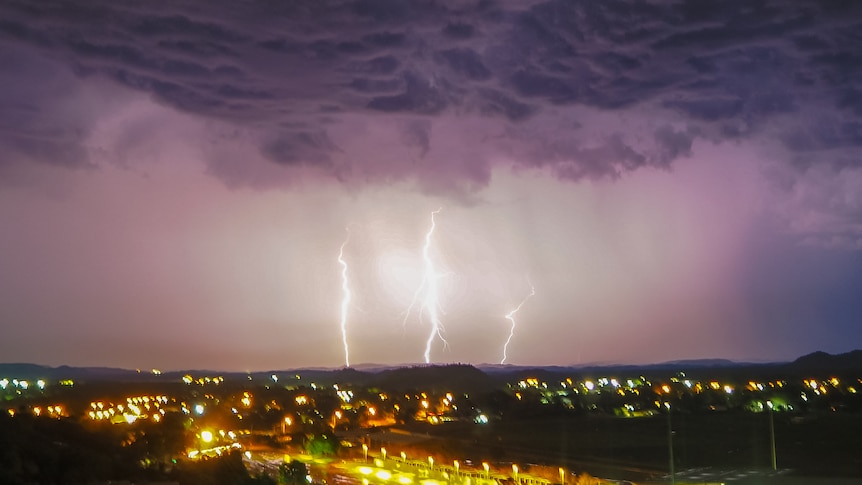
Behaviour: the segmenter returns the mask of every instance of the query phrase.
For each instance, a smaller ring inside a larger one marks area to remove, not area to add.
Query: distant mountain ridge
[[[640,373],[666,371],[725,370],[755,368],[760,370],[826,372],[842,373],[862,371],[862,350],[854,350],[846,353],[834,354],[818,351],[802,356],[791,362],[761,363],[745,363],[722,359],[701,359],[670,361],[656,364],[632,365],[594,364],[582,366],[524,366],[489,364],[477,365],[457,364],[397,366],[365,364],[349,368],[314,368],[243,372],[203,370],[182,370],[155,374],[149,370],[134,370],[106,367],[76,367],[66,366],[52,367],[29,363],[0,363],[0,378],[100,381],[176,381],[186,374],[197,376],[222,376],[236,380],[249,379],[260,380],[271,379],[272,374],[281,379],[294,379],[296,375],[302,376],[295,383],[316,382],[321,385],[339,383],[400,389],[445,387],[453,390],[468,389],[487,389],[504,380],[529,376],[550,379],[567,374],[575,375],[625,373]]]

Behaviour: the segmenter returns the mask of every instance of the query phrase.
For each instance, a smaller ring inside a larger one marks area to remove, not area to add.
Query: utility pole
[[[667,413],[667,426],[668,438],[669,460],[669,468],[671,481],[671,485],[675,485],[674,453],[673,452],[673,431],[671,417],[671,406],[669,402],[666,403]]]

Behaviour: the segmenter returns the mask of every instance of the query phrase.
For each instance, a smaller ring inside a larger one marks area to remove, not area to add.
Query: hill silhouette
[[[840,354],[831,354],[821,351],[811,353],[798,358],[787,366],[796,369],[814,371],[847,372],[858,371],[862,370],[862,350],[854,350],[849,352]]]
[[[373,384],[381,388],[396,390],[404,390],[417,389],[437,391],[470,392],[483,392],[496,388],[495,380],[485,373],[471,365],[461,364],[440,366],[426,366],[410,367],[381,371],[374,380]]]

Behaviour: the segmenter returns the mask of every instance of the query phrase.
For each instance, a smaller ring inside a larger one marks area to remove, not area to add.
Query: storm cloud
[[[172,109],[246,130],[264,158],[288,171],[297,166],[314,167],[321,176],[367,182],[395,177],[422,181],[407,153],[418,148],[418,156],[443,172],[434,184],[419,184],[424,190],[457,193],[486,186],[485,164],[540,167],[568,180],[614,177],[647,166],[669,167],[690,155],[691,142],[698,137],[713,143],[777,144],[773,157],[796,170],[791,176],[804,179],[811,165],[827,164],[834,171],[859,170],[862,141],[862,35],[862,7],[851,2],[763,1],[700,2],[580,1],[448,1],[409,2],[358,0],[354,1],[292,2],[282,4],[211,2],[203,10],[197,2],[173,2],[159,6],[110,2],[4,2],[0,9],[0,40],[6,47],[4,77],[0,142],[10,157],[74,168],[88,166],[88,151],[83,146],[94,120],[65,113],[55,116],[63,78],[101,78],[146,95]],[[359,116],[365,124],[385,126],[375,147],[391,167],[369,166],[353,153],[364,149],[340,135],[340,126]],[[471,143],[431,136],[443,124],[471,131]],[[256,185],[257,176],[224,180],[229,186]],[[239,169],[211,171],[224,178],[251,172]],[[444,156],[465,164],[478,163],[480,167],[458,167]]]

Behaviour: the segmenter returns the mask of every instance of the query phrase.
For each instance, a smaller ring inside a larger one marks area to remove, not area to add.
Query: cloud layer
[[[354,141],[336,135],[348,114],[401,133],[391,149],[395,164],[410,164],[405,152],[436,166],[448,140],[436,136],[437,125],[452,123],[476,131],[466,120],[483,120],[470,146],[461,148],[459,164],[483,165],[502,156],[532,166],[548,166],[563,178],[612,177],[644,165],[663,166],[689,154],[692,137],[701,136],[717,142],[762,136],[778,140],[784,153],[800,164],[827,163],[837,167],[856,165],[862,138],[862,94],[859,23],[862,7],[847,2],[601,2],[403,2],[383,0],[254,4],[176,2],[161,7],[105,2],[4,2],[0,30],[4,44],[24,47],[70,66],[77,77],[100,76],[142,92],[175,109],[249,129],[261,155],[277,165],[311,165],[330,175],[366,177],[384,169],[366,167],[350,153]],[[81,147],[74,144],[87,133],[67,134],[87,128],[85,120],[55,120],[53,127],[22,113],[29,108],[6,101],[3,145],[53,163],[82,164]],[[29,109],[43,112],[53,104],[51,81],[30,86],[8,81],[7,96],[38,98]],[[452,183],[462,176],[482,186],[487,176],[485,169],[456,168]],[[35,61],[14,70],[27,79],[37,77]],[[26,142],[52,135],[54,150]],[[638,126],[619,127],[619,119],[635,119]],[[607,116],[590,130],[596,110]]]

